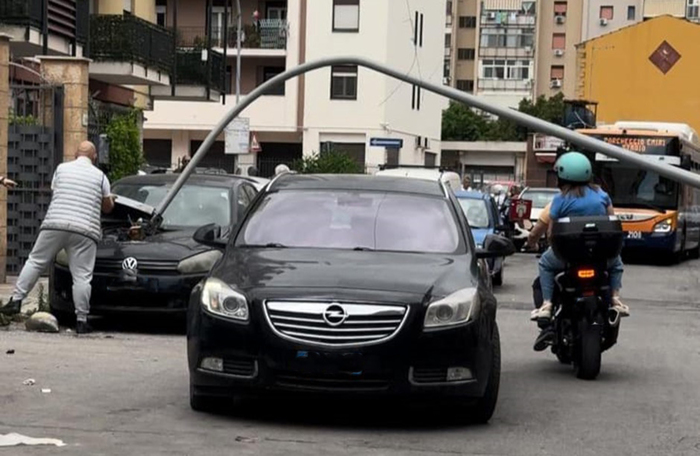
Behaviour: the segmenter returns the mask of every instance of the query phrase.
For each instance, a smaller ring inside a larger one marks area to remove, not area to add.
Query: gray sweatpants
[[[25,299],[34,287],[42,273],[46,271],[54,260],[58,252],[65,248],[68,257],[69,267],[73,281],[72,294],[78,321],[86,321],[90,308],[91,284],[96,257],[97,244],[94,240],[79,234],[61,231],[47,230],[42,230],[24,266],[16,283],[13,297],[14,301],[21,301]]]

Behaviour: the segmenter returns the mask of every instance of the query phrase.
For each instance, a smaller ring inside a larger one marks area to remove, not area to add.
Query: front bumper
[[[641,237],[635,238],[629,236],[625,239],[624,246],[625,250],[631,251],[640,250],[649,250],[672,253],[680,249],[679,240],[676,232],[672,232],[670,233],[641,233]]]
[[[175,273],[137,275],[135,281],[127,283],[122,281],[119,272],[94,273],[92,284],[92,290],[90,310],[91,314],[125,312],[186,313],[188,300],[194,286],[203,279],[204,275],[183,275]],[[52,273],[53,300],[50,305],[55,309],[67,311],[73,311],[72,294],[72,278],[69,269],[55,263]]]
[[[261,304],[253,309],[251,323],[244,325],[232,322],[207,314],[197,305],[191,306],[188,318],[188,354],[191,383],[197,395],[228,396],[234,393],[253,393],[257,391],[292,391],[296,392],[401,395],[434,397],[443,396],[473,399],[481,397],[484,393],[492,364],[491,326],[481,319],[462,326],[436,332],[422,332],[422,312],[414,312],[402,330],[392,339],[376,345],[352,348],[320,348],[282,339],[276,335],[262,316]],[[473,376],[469,379],[447,382],[447,369],[456,367],[468,368]],[[223,373],[201,368],[204,358],[218,358],[223,360]]]

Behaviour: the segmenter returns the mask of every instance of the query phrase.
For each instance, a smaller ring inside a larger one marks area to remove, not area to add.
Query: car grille
[[[399,332],[407,318],[409,311],[408,306],[394,305],[350,304],[294,302],[266,302],[264,308],[268,322],[277,335],[286,339],[313,345],[334,346],[353,346],[377,344],[392,338]]]
[[[424,384],[433,383],[443,383],[447,381],[447,368],[413,368],[410,375],[411,379],[415,383],[420,383]]]
[[[390,385],[389,379],[380,376],[372,377],[355,377],[344,375],[313,376],[289,372],[278,372],[276,375],[276,385],[280,387],[285,388],[308,390],[331,390],[340,392],[345,391],[375,391],[388,389]]]
[[[177,272],[178,261],[160,261],[138,260],[137,269],[139,273],[174,274],[178,273]],[[123,260],[115,260],[97,259],[95,265],[95,272],[100,273],[109,273],[121,271],[123,269],[122,264]]]

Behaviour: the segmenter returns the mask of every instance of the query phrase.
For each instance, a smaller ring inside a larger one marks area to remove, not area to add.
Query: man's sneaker
[[[77,321],[76,326],[76,333],[79,334],[89,334],[93,332],[93,328],[85,321]]]
[[[537,338],[533,347],[535,351],[540,352],[545,350],[548,346],[552,344],[555,334],[553,328],[546,328],[541,331]]]
[[[11,316],[15,315],[20,313],[22,305],[22,301],[16,301],[12,298],[8,303],[0,308],[0,314]]]
[[[543,320],[547,320],[551,318],[552,306],[552,302],[544,302],[541,307],[532,311],[530,319],[533,321]]]
[[[628,306],[622,303],[619,297],[613,297],[612,300],[612,309],[618,312],[619,316],[622,317],[626,317],[630,315],[630,311]]]

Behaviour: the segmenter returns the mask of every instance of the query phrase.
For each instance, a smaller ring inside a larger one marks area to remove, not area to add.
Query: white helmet
[[[275,169],[275,175],[281,175],[279,174],[290,172],[290,168],[287,165],[283,164],[279,164]]]
[[[505,188],[504,186],[500,184],[496,184],[491,188],[492,194],[497,195],[499,195],[505,193]]]

